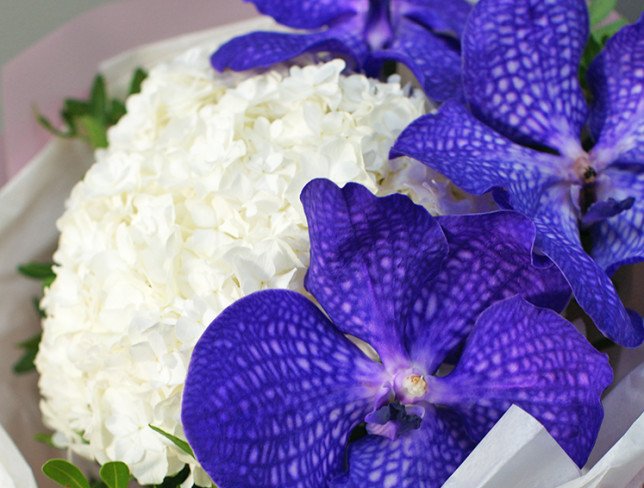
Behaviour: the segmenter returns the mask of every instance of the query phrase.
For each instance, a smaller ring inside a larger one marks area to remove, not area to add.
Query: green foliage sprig
[[[13,366],[14,373],[19,374],[27,373],[35,369],[34,361],[38,351],[41,338],[41,332],[17,344],[18,348],[22,349],[22,355]],[[53,263],[46,263],[33,262],[19,265],[17,269],[20,274],[28,278],[40,281],[42,286],[43,291],[53,283],[55,276],[53,269]],[[44,313],[39,304],[40,300],[39,297],[33,297],[33,306],[40,317],[44,318]]]
[[[104,148],[108,146],[107,130],[119,120],[126,112],[125,103],[118,99],[109,97],[103,75],[97,75],[94,79],[88,100],[70,99],[65,99],[60,115],[65,125],[64,129],[59,129],[48,119],[36,111],[37,121],[47,130],[58,137],[69,138],[80,138],[85,140],[94,148]],[[130,81],[128,96],[140,92],[143,80],[147,77],[147,73],[139,67],[134,73]]]

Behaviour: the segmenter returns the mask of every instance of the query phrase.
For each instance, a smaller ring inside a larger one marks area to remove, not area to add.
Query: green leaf
[[[120,118],[126,114],[126,108],[123,102],[114,98],[111,102],[111,109],[109,115],[109,119],[108,123],[111,125],[115,125],[120,119]]]
[[[128,94],[129,95],[141,92],[142,83],[148,76],[147,72],[141,68],[137,68],[133,74],[131,79]]]
[[[23,350],[23,354],[17,362],[13,366],[13,370],[15,374],[23,374],[35,370],[34,361],[38,352],[41,339],[41,335],[40,333],[18,344],[18,347]]]
[[[179,448],[179,449],[188,454],[192,457],[195,458],[194,454],[191,448],[187,442],[173,435],[166,432],[160,428],[149,424],[149,427],[169,440]]]
[[[52,122],[34,108],[34,111],[37,123],[50,133],[55,136],[63,138],[69,138],[73,137],[76,133],[72,129],[62,130],[55,127]]]
[[[601,27],[595,29],[591,32],[591,36],[603,47],[606,44],[607,40],[620,30],[624,26],[628,24],[628,23],[624,18],[620,18],[615,21],[611,23]]]
[[[103,122],[107,122],[107,108],[108,102],[105,81],[102,75],[97,75],[94,79],[91,91],[90,100],[91,114],[94,118]]]
[[[33,439],[37,442],[41,443],[50,447],[56,448],[57,447],[53,442],[53,434],[42,433],[38,433],[34,435]]]
[[[616,9],[617,0],[591,0],[589,7],[590,25],[593,26],[604,20],[612,11]]]
[[[30,278],[41,280],[52,278],[55,278],[55,274],[53,270],[53,263],[32,262],[28,263],[22,264],[17,267],[18,272],[23,275]]]
[[[80,470],[79,468],[63,459],[51,459],[42,466],[43,473],[61,486],[68,488],[90,488],[89,482]]]
[[[127,465],[122,462],[108,462],[101,467],[99,473],[100,478],[102,479],[109,488],[127,488],[130,478],[130,471]]]
[[[108,146],[107,133],[107,127],[103,121],[90,116],[84,116],[78,119],[79,131],[88,141],[93,148],[104,148]]]

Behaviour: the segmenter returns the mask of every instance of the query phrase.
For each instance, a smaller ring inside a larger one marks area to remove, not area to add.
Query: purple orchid
[[[573,326],[551,310],[537,307],[532,303],[560,310],[568,300],[570,290],[557,268],[546,258],[532,254],[535,226],[524,216],[507,210],[483,215],[434,218],[402,194],[378,199],[357,183],[340,189],[328,180],[314,180],[305,187],[301,197],[308,220],[311,244],[311,263],[305,284],[329,317],[302,295],[286,290],[259,291],[231,305],[207,328],[193,352],[183,396],[182,419],[187,438],[202,466],[221,488],[243,486],[318,487],[440,487],[511,404],[516,404],[540,420],[580,467],[587,460],[603,416],[599,395],[613,377],[605,355],[598,353]],[[374,347],[379,358],[372,360],[343,334],[359,338]],[[449,374],[436,373],[450,356],[458,362]],[[356,439],[360,424],[366,427],[361,438]]]
[[[623,306],[609,277],[619,266],[644,260],[644,17],[616,34],[589,68],[588,81],[595,101],[589,112],[578,79],[578,64],[588,36],[588,15],[585,0],[481,0],[472,12],[463,35],[463,62],[464,94],[472,112],[457,102],[447,102],[437,114],[422,117],[405,129],[392,149],[391,157],[408,155],[443,173],[464,190],[477,194],[500,189],[500,201],[532,218],[538,229],[536,245],[559,266],[572,288],[578,302],[604,334],[617,343],[634,348],[644,340],[643,318]],[[587,121],[595,144],[590,151],[579,141]],[[580,229],[587,240],[588,254],[583,250]]]
[[[272,17],[278,22],[292,28],[314,30],[310,33],[302,34],[267,32],[256,32],[238,37],[221,46],[212,57],[212,65],[219,71],[229,68],[238,71],[272,65],[311,51],[326,51],[345,56],[352,60],[356,68],[376,76],[384,61],[393,60],[405,64],[414,74],[429,96],[437,100],[444,100],[460,93],[460,59],[458,41],[471,6],[463,0],[250,0],[263,13]]]

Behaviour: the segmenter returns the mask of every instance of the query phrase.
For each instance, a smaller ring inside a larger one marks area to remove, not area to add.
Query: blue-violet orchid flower
[[[606,356],[596,351],[583,336],[554,311],[534,304],[560,309],[565,305],[571,293],[559,270],[547,258],[533,254],[534,224],[524,216],[510,210],[474,216],[433,217],[403,194],[377,198],[361,185],[349,184],[341,189],[328,180],[312,180],[301,195],[308,221],[311,245],[311,264],[304,284],[328,315],[301,294],[284,290],[259,291],[236,302],[216,318],[197,343],[191,359],[182,402],[182,420],[186,436],[199,462],[220,488],[243,486],[306,487],[439,487],[513,403],[535,416],[580,467],[587,460],[603,416],[600,394],[613,378]],[[345,334],[369,343],[377,354],[376,361],[366,355]],[[458,360],[453,371],[437,375],[437,371],[450,355]],[[364,436],[347,443],[362,428]]]
[[[393,60],[406,64],[429,96],[439,102],[461,93],[459,39],[472,6],[464,0],[250,0],[263,13],[272,17],[281,24],[298,29],[314,30],[308,33],[255,32],[235,38],[219,48],[212,56],[212,64],[219,71],[229,68],[238,71],[269,66],[311,51],[325,51],[344,56],[353,62],[354,68],[376,77],[384,61]]]
[[[438,113],[421,117],[404,130],[392,149],[391,156],[408,155],[443,173],[464,190],[478,195],[492,190],[512,208],[532,218],[538,230],[536,246],[559,266],[570,284],[577,301],[604,335],[623,346],[636,347],[644,341],[644,325],[641,316],[624,308],[609,277],[619,266],[644,260],[644,15],[636,24],[623,27],[608,43],[588,69],[588,83],[595,101],[589,111],[578,80],[579,63],[588,35],[588,14],[585,0],[481,0],[470,14],[463,36],[463,63],[464,95],[471,111],[459,102],[446,103]],[[587,123],[594,143],[590,150],[579,141]]]

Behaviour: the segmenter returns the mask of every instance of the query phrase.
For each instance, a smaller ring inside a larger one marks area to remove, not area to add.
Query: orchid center
[[[576,158],[573,164],[573,169],[578,178],[581,180],[582,184],[586,185],[594,183],[597,176],[597,172],[592,165],[588,153],[584,152]]]
[[[428,388],[427,383],[423,376],[418,374],[412,374],[404,378],[402,382],[402,394],[406,397],[411,399],[415,399],[423,397],[427,392]]]

